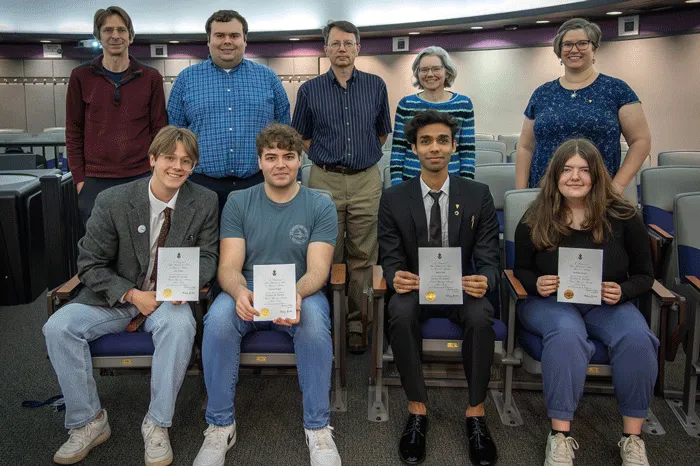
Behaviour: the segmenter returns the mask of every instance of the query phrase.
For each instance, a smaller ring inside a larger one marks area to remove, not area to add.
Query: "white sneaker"
[[[573,460],[575,457],[574,450],[578,450],[579,446],[576,440],[572,437],[565,437],[562,433],[558,433],[555,435],[548,435],[546,446],[545,459],[544,466],[573,466]]]
[[[341,466],[341,459],[334,441],[332,433],[333,429],[330,425],[320,430],[313,430],[305,429],[306,439],[310,454],[310,460],[311,466]]]
[[[620,448],[620,455],[622,459],[622,466],[650,466],[647,458],[644,441],[638,435],[631,435],[626,438],[624,437],[617,443]]]
[[[92,448],[106,441],[111,436],[111,430],[108,422],[106,410],[103,409],[100,411],[103,415],[101,419],[95,419],[84,426],[74,429],[69,430],[69,438],[58,450],[54,455],[53,462],[60,464],[73,464],[78,462],[85,458]]]
[[[141,430],[145,445],[144,461],[147,466],[165,466],[170,465],[173,461],[173,454],[168,433],[168,429],[160,426],[153,423],[147,414],[142,423]]]
[[[235,421],[232,425],[222,427],[211,425],[204,431],[205,439],[192,466],[224,466],[225,456],[228,450],[235,444],[236,438],[236,426]]]

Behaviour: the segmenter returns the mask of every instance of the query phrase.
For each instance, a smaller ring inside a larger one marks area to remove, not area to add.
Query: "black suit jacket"
[[[462,247],[462,275],[483,275],[487,277],[490,290],[494,290],[497,284],[499,273],[499,226],[492,197],[487,185],[461,177],[450,175],[448,222],[449,247]],[[382,267],[388,286],[393,290],[393,282],[396,271],[401,269],[418,275],[418,247],[429,247],[428,226],[420,185],[420,178],[416,177],[385,190],[381,198],[378,221],[379,262]],[[476,268],[472,266],[472,257]]]

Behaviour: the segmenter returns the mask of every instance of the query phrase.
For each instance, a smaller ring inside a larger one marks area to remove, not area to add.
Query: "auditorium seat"
[[[477,132],[476,134],[475,132],[475,137],[476,141],[492,140],[496,140],[495,139],[493,134],[485,133],[481,133]]]
[[[477,140],[475,144],[476,150],[485,150],[498,151],[505,155],[507,152],[506,143],[501,141],[487,140]]]
[[[700,165],[700,151],[667,151],[658,153],[658,166],[680,165],[691,166],[695,166]]]
[[[507,191],[515,189],[515,164],[509,163],[495,163],[493,164],[480,164],[475,167],[475,180],[487,184],[491,193],[498,218],[501,234],[503,231],[503,216],[504,196]]]
[[[538,188],[510,191],[505,194],[504,217],[504,235],[506,251],[506,268],[504,275],[505,296],[510,316],[516,315],[516,309],[527,297],[527,293],[521,283],[514,275],[512,270],[515,260],[515,230],[522,217],[539,192]],[[509,320],[508,336],[515,334],[518,347],[513,350],[513,359],[521,360],[523,369],[529,374],[542,375],[541,358],[543,346],[541,337],[524,329],[515,318]],[[639,300],[639,309],[644,314],[654,334],[659,336],[662,307],[670,308],[678,299],[660,284],[656,281],[651,296]],[[612,375],[607,349],[601,342],[592,339],[596,350],[590,361],[587,373],[588,377],[608,377]],[[665,432],[650,408],[643,429],[645,433],[662,436]],[[587,388],[593,389],[595,393],[614,393],[614,387],[608,384],[596,383],[593,388],[587,381]],[[517,382],[518,388],[541,390],[541,381],[536,382]]]
[[[488,150],[483,150],[477,149],[475,152],[475,165],[499,163],[503,163],[503,155],[500,151]]]
[[[502,134],[498,135],[497,140],[506,143],[507,147],[506,149],[506,153],[515,150],[515,146],[518,141],[520,137],[520,133],[510,133],[508,134]]]
[[[678,194],[674,199],[674,227],[676,240],[675,244],[678,260],[678,266],[677,279],[674,284],[674,290],[687,298],[689,303],[685,326],[688,333],[687,343],[685,347],[686,357],[685,362],[683,392],[680,400],[667,398],[667,403],[688,435],[697,439],[700,435],[700,418],[696,410],[696,397],[700,372],[700,233],[700,192]]]

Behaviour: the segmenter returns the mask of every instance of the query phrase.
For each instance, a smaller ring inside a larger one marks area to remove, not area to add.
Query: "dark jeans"
[[[193,182],[212,190],[217,193],[219,200],[219,214],[221,215],[229,194],[233,191],[240,191],[263,182],[264,178],[261,171],[250,177],[246,178],[231,177],[215,178],[198,173],[192,173],[189,179]]]
[[[83,187],[78,196],[78,206],[83,229],[85,227],[93,209],[96,197],[101,192],[109,188],[150,176],[151,172],[149,171],[143,174],[131,177],[123,178],[106,178],[86,177]]]

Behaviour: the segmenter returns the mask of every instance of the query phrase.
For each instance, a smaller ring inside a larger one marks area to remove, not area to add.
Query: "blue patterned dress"
[[[524,113],[526,117],[534,121],[534,130],[535,146],[530,169],[529,187],[536,187],[545,173],[550,159],[560,144],[571,138],[584,138],[593,142],[601,153],[604,163],[613,178],[619,169],[621,156],[620,141],[621,129],[618,116],[618,109],[627,104],[639,102],[637,95],[624,81],[600,73],[593,83],[584,88],[574,91],[563,88],[558,79],[544,84],[537,88],[532,95]]]

